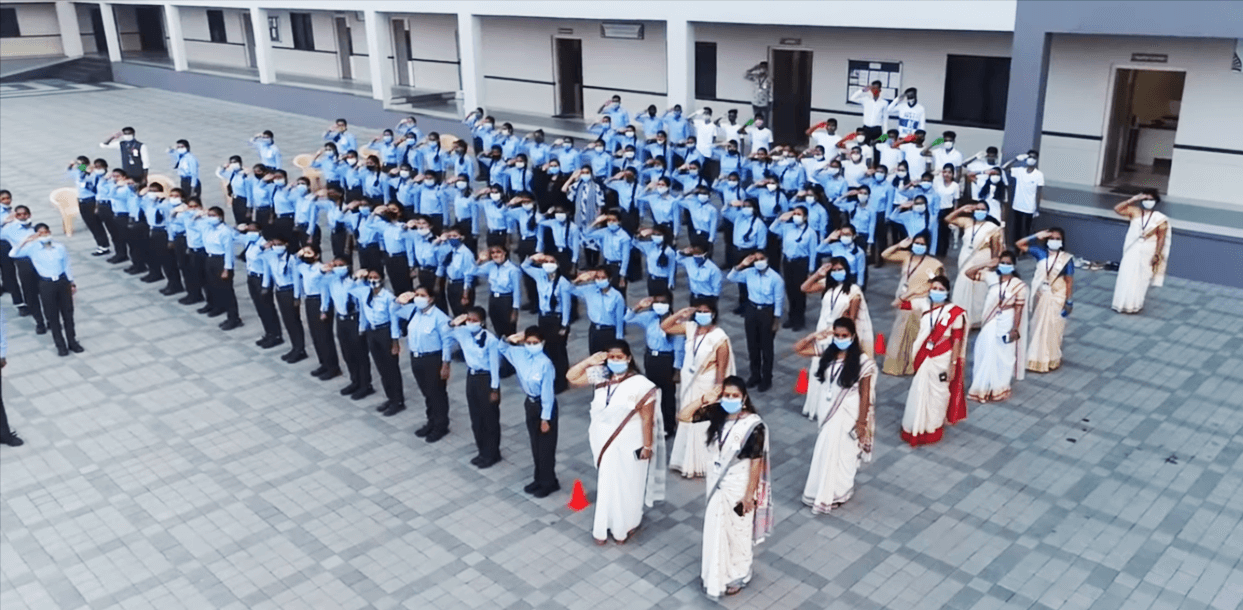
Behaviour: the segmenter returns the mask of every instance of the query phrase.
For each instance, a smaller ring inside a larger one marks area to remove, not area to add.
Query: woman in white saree
[[[901,437],[913,447],[937,442],[942,439],[945,423],[953,424],[966,418],[967,414],[963,380],[967,328],[965,310],[947,301],[951,283],[945,276],[937,276],[930,281],[929,299],[932,306],[920,316],[918,333],[913,344],[915,373],[908,394],[903,415]]]
[[[744,379],[730,375],[722,384],[688,403],[679,413],[679,420],[687,422],[702,422],[708,425],[706,445],[712,462],[710,472],[706,480],[707,498],[704,521],[701,576],[705,592],[713,598],[738,593],[752,578],[753,547],[763,542],[771,531],[773,523],[768,433],[747,394]]]
[[[893,304],[896,310],[888,348],[883,366],[883,372],[890,375],[905,376],[914,374],[915,370],[912,358],[915,352],[913,347],[923,313],[930,307],[928,297],[930,280],[944,273],[942,263],[929,253],[930,233],[922,231],[888,248],[881,255],[886,260],[901,263],[898,289]]]
[[[966,275],[987,284],[987,296],[982,327],[977,335],[973,355],[973,378],[967,397],[977,402],[1000,402],[1009,398],[1012,391],[1012,380],[1025,378],[1028,311],[1026,306],[1028,287],[1016,274],[1014,252],[1007,250],[996,259],[967,270]]]
[[[968,321],[972,328],[978,328],[981,324],[987,287],[981,282],[971,280],[964,271],[984,264],[999,255],[1002,249],[1000,226],[996,219],[989,216],[988,205],[984,203],[976,203],[962,206],[952,211],[945,219],[946,223],[960,228],[963,238],[958,258],[958,276],[954,282],[954,289],[950,300],[967,311]]]
[[[1111,307],[1121,313],[1133,314],[1142,311],[1149,286],[1163,286],[1172,237],[1168,217],[1154,209],[1161,199],[1155,190],[1149,189],[1116,205],[1113,210],[1121,216],[1129,219],[1128,230],[1124,240],[1123,255],[1119,265],[1118,274]]]
[[[590,410],[589,441],[598,472],[593,536],[597,544],[605,545],[610,534],[619,545],[630,539],[641,524],[644,509],[665,498],[664,440],[662,416],[659,407],[660,389],[640,373],[626,341],[616,341],[604,352],[595,353],[568,370],[567,379],[573,387],[594,386],[595,390]]]
[[[724,330],[717,327],[717,312],[715,303],[702,301],[665,319],[660,326],[669,335],[682,335],[686,337],[679,389],[679,410],[719,386],[726,377],[734,375],[735,365],[730,339]],[[705,474],[710,463],[706,446],[707,424],[680,420],[669,459],[669,467],[687,478],[695,478]]]
[[[805,356],[819,356],[812,375],[821,382],[823,390],[815,417],[819,422],[819,429],[808,478],[803,493],[803,502],[817,514],[826,514],[853,496],[855,475],[861,463],[871,461],[875,415],[873,403],[877,371],[874,361],[862,350],[854,323],[848,318],[838,318],[831,328],[805,338],[795,345],[796,352]],[[821,339],[830,342],[826,351],[816,347]]]
[[[834,321],[843,317],[851,319],[857,328],[860,347],[870,358],[873,354],[873,327],[863,290],[853,282],[848,261],[842,257],[835,257],[815,272],[802,284],[801,289],[805,294],[821,293],[821,308],[815,334],[831,330]],[[802,413],[815,420],[820,400],[821,382],[813,375],[809,375],[807,392]],[[820,354],[826,349],[830,340],[826,338],[817,344]],[[818,365],[818,358],[812,358],[808,371],[815,371]]]
[[[1037,261],[1031,285],[1031,297],[1034,302],[1030,319],[1026,368],[1031,371],[1042,373],[1055,370],[1061,366],[1063,335],[1067,318],[1073,310],[1074,275],[1075,269],[1072,255],[1063,250],[1065,232],[1060,228],[1054,227],[1019,240],[1016,245],[1019,249],[1032,255]],[[1043,244],[1032,242],[1043,239]]]

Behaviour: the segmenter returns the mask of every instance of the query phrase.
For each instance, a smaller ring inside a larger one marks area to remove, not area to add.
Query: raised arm
[[[680,310],[667,318],[661,322],[661,329],[668,335],[686,335],[685,323],[695,312],[694,308],[688,307]]]

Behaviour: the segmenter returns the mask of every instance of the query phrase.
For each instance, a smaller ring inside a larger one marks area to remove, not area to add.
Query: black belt
[[[322,295],[316,294],[311,294],[303,296],[305,300],[309,300],[313,299],[318,300],[322,298]]]
[[[749,305],[758,309],[771,309],[775,307],[775,304],[760,304],[752,302],[749,302]]]
[[[294,218],[294,213],[277,213],[276,217],[281,219]]]
[[[165,227],[157,227],[153,226],[150,231],[154,232],[158,231],[167,233],[167,228]]]
[[[462,284],[464,285],[465,280],[463,279],[450,279],[449,278],[448,283],[453,284]]]
[[[434,356],[439,357],[443,357],[443,352],[438,350],[439,351],[425,352],[415,352],[411,351],[411,358],[425,358]]]
[[[471,376],[481,376],[486,375],[490,376],[491,372],[488,370],[468,369],[468,374]]]
[[[390,323],[386,322],[386,323],[375,325],[368,330],[372,331],[378,331],[387,329],[390,327]]]
[[[223,254],[219,254],[207,253],[208,258],[223,258],[224,256]]]
[[[39,276],[41,280],[48,282],[52,282],[53,283],[63,281],[68,281],[68,277],[63,274],[53,279],[42,276]]]
[[[340,320],[349,320],[357,318],[357,312],[352,312],[345,314],[337,314],[337,318]]]
[[[196,253],[200,253],[200,254],[205,252],[204,248],[201,246],[196,247],[194,246],[188,246],[188,249],[192,252]]]
[[[667,351],[649,350],[650,355],[655,356],[670,356],[674,355],[674,351]]]
[[[603,325],[597,324],[593,322],[590,326],[591,330],[616,330],[616,325]]]
[[[252,272],[248,272],[249,277],[254,277],[261,278],[265,275],[261,273]]]
[[[275,289],[276,292],[292,292],[294,288],[291,284],[290,286],[276,286]]]
[[[437,271],[438,267],[433,265],[421,265],[417,268],[421,271],[428,271],[433,272]]]
[[[112,207],[111,206],[113,201],[109,200],[97,200],[97,205],[106,206]]]
[[[498,298],[512,298],[514,293],[505,293],[493,292],[491,297]]]

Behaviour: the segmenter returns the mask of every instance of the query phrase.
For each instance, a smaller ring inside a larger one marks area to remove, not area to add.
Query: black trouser
[[[204,291],[204,279],[206,254],[204,248],[187,248],[186,259],[186,264],[183,268],[184,280],[188,296],[196,300],[201,300],[206,296],[210,297],[210,291]]]
[[[748,350],[750,373],[749,381],[754,381],[771,383],[773,366],[774,350],[774,334],[773,330],[774,312],[773,306],[748,303],[745,314],[746,318],[746,335]]]
[[[713,236],[706,232],[702,232],[692,228],[688,228],[688,240],[690,245],[704,249],[705,255],[711,256],[713,252]]]
[[[760,251],[755,248],[735,248],[735,258],[727,262],[727,266],[732,268],[744,259],[754,253]],[[739,298],[738,307],[745,308],[749,302],[749,296],[747,287],[745,282],[738,283]]]
[[[127,241],[133,267],[142,271],[146,271],[148,267],[150,246],[150,234],[149,227],[146,222],[141,219],[130,224],[127,229]]]
[[[937,240],[936,257],[945,257],[950,245],[951,238],[949,225],[944,220],[954,209],[942,209],[937,212]]]
[[[523,273],[522,278],[524,293],[525,308],[533,313],[538,312],[538,298],[537,285],[535,280],[525,273]],[[524,260],[536,252],[536,241],[535,237],[520,239],[516,250],[519,260]]]
[[[8,424],[7,413],[4,407],[3,398],[3,391],[0,389],[0,444],[7,443],[13,433]]]
[[[372,384],[370,365],[367,348],[364,336],[359,333],[359,321],[357,312],[346,316],[336,315],[336,334],[339,342],[340,352],[350,379],[351,385],[356,385],[359,389],[370,388]]]
[[[736,247],[733,241],[733,223],[723,217],[720,222],[722,232],[721,237],[724,244],[725,260],[727,265],[732,261],[740,260],[736,254]]]
[[[493,401],[491,395],[491,374],[487,371],[472,371],[468,373],[466,384],[466,397],[471,423],[472,430],[479,453],[479,457],[487,461],[500,460],[500,446],[501,434],[499,401]]]
[[[273,223],[278,233],[283,236],[287,236],[292,240],[289,244],[290,251],[295,251],[301,248],[302,244],[301,237],[294,229],[294,217],[292,213],[279,215],[274,219]]]
[[[410,275],[410,267],[405,253],[391,254],[386,252],[382,255],[385,262],[385,266],[394,295],[399,295],[413,290],[413,281]]]
[[[362,269],[378,271],[382,280],[385,275],[385,271],[383,263],[383,252],[378,243],[363,245],[359,249],[359,264]]]
[[[661,400],[660,407],[667,436],[674,434],[677,428],[676,409],[677,396],[674,381],[674,355],[673,351],[665,352],[656,352],[649,349],[645,351],[644,366],[644,372],[647,378],[661,390]]]
[[[116,255],[122,258],[127,258],[127,250],[125,244],[125,233],[124,228],[128,218],[127,216],[121,216],[119,217],[115,214],[111,203],[102,203],[98,205],[97,213],[111,239],[112,245]]]
[[[538,324],[545,341],[545,352],[553,363],[556,377],[554,381],[555,391],[559,393],[567,387],[566,374],[568,370],[567,337],[561,334],[563,327],[561,321],[561,315],[558,311],[548,314],[540,312]]]
[[[668,278],[654,276],[649,274],[647,280],[647,291],[649,296],[653,296],[660,293],[667,292],[672,292],[669,283]]]
[[[264,330],[264,338],[280,338],[282,334],[274,297],[271,290],[265,291],[262,287],[262,274],[250,273],[247,279],[248,289],[253,303]]]
[[[627,288],[629,284],[625,274],[626,270],[621,267],[620,261],[606,261],[605,266],[609,271],[611,278],[610,284],[621,293],[624,301],[627,295]]]
[[[692,294],[691,293],[690,303],[701,303],[699,302],[710,303],[715,308],[719,308],[719,296],[699,295]]]
[[[35,322],[37,326],[44,326],[45,322],[40,297],[41,292],[40,285],[40,279],[29,258],[18,258],[13,260],[16,268],[16,272],[24,298],[24,303]],[[49,317],[55,313],[49,311]]]
[[[68,279],[63,275],[54,280],[39,277],[39,297],[42,301],[43,311],[46,315],[47,326],[50,330],[57,349],[64,349],[77,344],[74,321],[74,309],[71,285]]]
[[[169,247],[168,235],[166,228],[151,228],[149,235],[148,277],[156,278],[156,281],[165,277],[165,270],[176,264]],[[172,276],[174,272],[170,271],[168,275]]]
[[[192,177],[182,176],[180,179],[180,187],[185,197],[201,197],[202,186],[200,181],[195,181]]]
[[[443,433],[448,431],[449,425],[449,405],[446,381],[441,378],[441,369],[443,362],[441,352],[437,351],[419,355],[411,353],[410,363],[412,374],[425,400],[427,423],[431,431]]]
[[[879,253],[884,251],[888,247],[890,230],[887,229],[889,223],[886,219],[884,213],[878,212],[877,215],[875,228],[874,261],[879,263],[880,260]]]
[[[781,264],[782,258],[783,240],[771,232],[767,237],[767,244],[764,252],[769,262],[769,267],[780,275],[782,272]],[[771,221],[765,220],[766,226]]]
[[[519,311],[514,308],[514,297],[512,293],[508,294],[492,293],[488,305],[488,317],[496,334],[502,339],[517,332],[517,322],[514,315]],[[507,359],[501,358],[500,373],[502,378],[507,378],[513,375],[515,371]]]
[[[308,333],[309,331],[319,364],[328,371],[339,372],[340,366],[332,331],[332,319],[334,315],[332,307],[328,310],[326,319],[322,317],[321,311],[322,295],[307,295],[304,299]]]
[[[261,226],[265,227],[274,223],[275,217],[274,207],[270,205],[261,207],[253,208],[250,212],[253,221]]]
[[[342,226],[333,229],[330,235],[330,239],[332,252],[334,258],[342,258],[346,260],[350,260],[347,250],[348,239],[350,235],[350,231]]]
[[[795,327],[801,327],[805,325],[806,304],[806,295],[800,288],[808,276],[808,258],[797,258],[795,259],[786,259],[783,263],[785,289],[789,306],[789,314],[788,321]]]
[[[226,270],[225,263],[225,256],[231,256],[232,252],[225,255],[207,254],[206,259],[205,271],[209,291],[214,294],[213,310],[226,312],[228,321],[240,321],[238,304],[234,287],[232,270]]]
[[[1012,209],[1012,220],[1013,230],[1012,228],[1010,243],[1012,244],[1025,237],[1031,235],[1034,216],[1033,214],[1027,213]]]
[[[594,354],[600,352],[605,351],[610,344],[616,341],[616,326],[603,326],[592,323],[589,328],[588,341],[589,353]]]
[[[318,225],[295,225],[294,232],[295,238],[301,246],[312,246],[318,251],[322,251],[321,237]]]
[[[247,198],[238,196],[234,194],[231,203],[232,213],[235,219],[236,224],[247,223],[251,221]]]
[[[508,232],[503,230],[495,231],[487,231],[485,244],[489,247],[498,246],[506,246],[508,241]]]
[[[437,270],[435,266],[422,266],[417,268],[416,274],[418,282],[414,286],[422,286],[427,288],[433,295],[433,300],[437,307],[447,312],[443,302],[443,295],[436,294],[436,288],[438,283]],[[401,294],[395,292],[396,296]]]
[[[109,245],[107,232],[99,215],[95,199],[92,198],[79,201],[79,212],[84,222],[91,233],[96,243],[99,248],[107,248]]]
[[[449,310],[449,317],[454,318],[464,313],[467,307],[472,307],[475,303],[475,292],[473,287],[467,289],[463,280],[451,280],[447,282],[445,291],[447,303]],[[464,297],[467,303],[463,303]]]
[[[291,344],[291,353],[305,352],[305,339],[303,326],[296,303],[292,285],[291,287],[275,290],[275,300],[277,308],[282,319]]]
[[[555,471],[555,454],[557,442],[558,426],[558,408],[554,402],[549,422],[549,432],[541,432],[541,412],[542,406],[540,398],[533,398],[528,396],[524,403],[526,419],[526,424],[530,439],[534,466],[534,474],[533,481],[540,489],[551,489],[559,486]]]
[[[0,283],[10,295],[13,305],[19,307],[24,305],[23,291],[18,279],[16,263],[10,256],[12,245],[4,240],[0,240]]]
[[[403,383],[400,372],[398,356],[391,351],[394,341],[391,337],[390,324],[384,324],[364,332],[363,340],[372,360],[373,360],[388,402],[395,405],[404,403],[404,396]],[[368,367],[365,363],[361,366]]]

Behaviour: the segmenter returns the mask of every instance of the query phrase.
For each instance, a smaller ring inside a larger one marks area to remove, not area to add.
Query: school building
[[[35,2],[6,0],[0,9],[0,56],[8,66],[0,80],[11,80],[19,69],[48,71],[53,63],[107,59],[114,80],[331,118],[342,116],[363,127],[392,126],[401,115],[416,114],[426,128],[465,136],[459,117],[478,105],[520,130],[541,127],[552,133],[584,134],[602,101],[617,93],[632,115],[654,105],[750,113],[752,86],[742,73],[767,59],[773,81],[772,126],[778,143],[804,143],[806,127],[835,116],[845,133],[862,124],[860,107],[846,98],[859,81],[881,79],[888,93],[915,86],[927,111],[930,137],[952,129],[965,155],[996,145],[1007,159],[1035,147],[1047,182],[1040,226],[1063,224],[1072,235],[1067,248],[1092,260],[1117,260],[1125,227],[1109,208],[1141,187],[1156,187],[1165,195],[1178,239],[1169,270],[1179,276],[1243,287],[1243,266],[1204,266],[1205,256],[1243,259],[1243,201],[1234,180],[1243,174],[1243,79],[1238,56],[1243,30],[1243,3],[1228,0],[1171,2],[992,0],[977,1],[847,0],[726,3],[668,0],[613,2],[464,0],[451,2],[408,1],[224,0]]]

